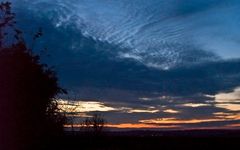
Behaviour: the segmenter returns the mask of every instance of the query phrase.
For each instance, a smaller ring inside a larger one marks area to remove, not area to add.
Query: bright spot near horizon
[[[112,111],[116,110],[115,108],[108,106],[107,107],[104,103],[93,101],[71,101],[59,99],[59,101],[58,99],[59,106],[63,112],[93,112],[97,111],[102,112]]]

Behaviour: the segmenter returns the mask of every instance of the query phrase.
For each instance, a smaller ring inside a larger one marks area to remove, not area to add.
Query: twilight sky
[[[133,0],[22,0],[11,0],[16,13],[19,25],[29,36],[39,27],[43,28],[44,36],[39,42],[35,49],[38,54],[41,47],[47,47],[49,56],[45,54],[42,55],[43,61],[55,67],[58,73],[61,85],[69,91],[69,95],[58,98],[65,109],[69,109],[74,105],[79,105],[78,115],[86,117],[96,112],[101,112],[108,121],[110,127],[131,128],[188,129],[193,128],[240,128],[240,28],[240,2],[236,0]],[[68,100],[71,105],[65,106]]]

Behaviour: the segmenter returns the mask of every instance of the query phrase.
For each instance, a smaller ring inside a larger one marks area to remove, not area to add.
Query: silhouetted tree
[[[54,99],[57,94],[66,92],[58,86],[58,80],[54,71],[46,65],[40,63],[39,56],[32,53],[32,49],[27,47],[27,45],[22,36],[22,31],[16,28],[15,14],[11,10],[11,3],[7,2],[1,2],[0,5],[0,150],[24,149],[25,149],[32,144],[37,141],[41,142],[44,138],[57,135],[62,133],[65,117],[59,113],[57,101]],[[41,29],[33,37],[34,41],[42,35]]]
[[[102,134],[104,126],[106,122],[102,115],[98,114],[94,114],[92,117],[88,118],[85,119],[83,123],[83,127],[87,134],[95,136],[98,136]]]
[[[74,127],[75,121],[79,112],[77,112],[77,110],[80,106],[75,104],[73,101],[65,101],[64,104],[60,104],[59,107],[59,108],[64,115],[65,113],[66,119],[66,123],[64,124],[72,126],[71,127],[71,131],[73,136],[75,133],[75,129]]]

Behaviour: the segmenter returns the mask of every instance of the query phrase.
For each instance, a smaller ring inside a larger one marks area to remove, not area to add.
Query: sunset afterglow
[[[236,1],[213,0],[209,1],[191,0],[106,0],[91,0],[91,2],[80,0],[73,1],[55,0],[23,0],[29,5],[25,5],[19,0],[11,0],[14,4],[12,9],[17,12],[18,25],[25,32],[34,31],[41,26],[44,36],[38,44],[48,48],[48,54],[40,57],[43,62],[55,68],[59,83],[63,89],[67,89],[68,95],[61,94],[55,97],[58,101],[60,111],[69,117],[75,118],[76,125],[81,119],[90,117],[94,114],[102,114],[109,124],[135,127],[144,126],[144,128],[165,125],[176,125],[180,128],[223,128],[233,126],[237,126],[240,122],[238,115],[240,114],[240,44],[237,39],[240,39],[239,20],[239,11],[240,3]],[[41,50],[36,45],[36,53]]]

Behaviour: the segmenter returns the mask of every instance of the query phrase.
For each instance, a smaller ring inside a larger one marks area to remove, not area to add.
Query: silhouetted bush
[[[9,149],[9,150],[16,149],[25,149],[37,142],[41,142],[48,137],[56,136],[62,133],[65,117],[58,112],[57,101],[54,99],[57,94],[66,92],[58,86],[58,80],[54,71],[45,64],[40,63],[39,56],[32,53],[32,49],[27,47],[27,45],[22,36],[22,31],[15,27],[15,14],[11,12],[11,3],[7,2],[1,2],[0,5],[0,150]],[[43,34],[40,30],[34,35],[33,40],[35,40]]]
[[[102,135],[104,127],[104,126],[106,122],[102,115],[98,114],[94,114],[92,117],[88,118],[85,119],[83,123],[83,125],[82,125],[86,135],[93,136],[98,136]]]

